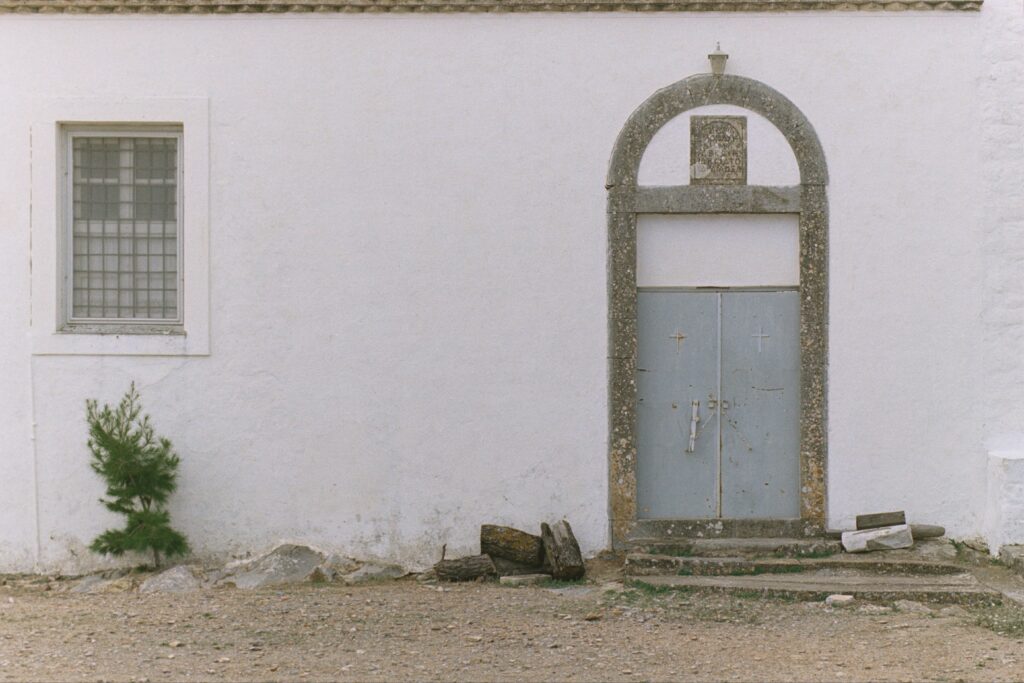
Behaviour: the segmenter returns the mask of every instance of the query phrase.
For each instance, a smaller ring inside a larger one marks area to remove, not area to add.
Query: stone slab
[[[893,550],[913,547],[913,539],[909,526],[905,524],[859,531],[844,532],[842,536],[842,546],[849,553],[868,552],[874,550]]]

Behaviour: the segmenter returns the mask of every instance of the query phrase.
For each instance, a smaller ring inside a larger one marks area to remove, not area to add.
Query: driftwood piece
[[[501,558],[528,566],[537,567],[542,564],[544,555],[544,547],[541,537],[511,527],[495,525],[481,525],[480,540],[481,553],[489,555],[493,558]]]
[[[439,580],[452,582],[461,581],[469,581],[496,574],[496,569],[490,557],[485,554],[449,560],[441,560],[433,566],[433,571]]]
[[[896,511],[894,512],[888,512],[859,515],[856,518],[856,530],[862,530],[906,524],[905,511]]]
[[[578,543],[567,521],[563,520],[552,525],[542,523],[541,528],[546,562],[550,567],[553,578],[559,580],[574,580],[584,577],[585,569]]]

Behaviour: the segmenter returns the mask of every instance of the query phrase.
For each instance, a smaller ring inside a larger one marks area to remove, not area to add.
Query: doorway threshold
[[[824,528],[819,524],[801,518],[787,519],[736,519],[704,518],[687,520],[665,519],[644,519],[632,521],[626,539],[628,545],[651,542],[665,542],[677,539],[716,538],[806,538],[824,536]]]

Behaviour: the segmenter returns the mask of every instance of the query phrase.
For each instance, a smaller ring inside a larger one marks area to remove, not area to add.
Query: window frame
[[[25,216],[29,229],[29,250],[31,286],[29,316],[31,331],[31,353],[36,356],[75,356],[168,357],[209,356],[211,352],[211,223],[211,156],[210,103],[208,96],[136,97],[114,94],[96,97],[42,97],[25,100],[13,113],[12,123],[20,121],[26,134],[19,154],[29,171],[28,206]],[[59,168],[64,164],[63,126],[179,126],[183,132],[182,159],[182,191],[187,200],[182,206],[182,223],[188,227],[182,241],[183,257],[179,266],[183,284],[182,331],[135,329],[132,334],[105,329],[100,331],[80,329],[73,333],[62,331],[63,316],[62,236],[65,230],[61,215],[64,180]]]
[[[57,332],[75,334],[184,334],[184,266],[186,228],[184,218],[184,130],[181,124],[154,124],[136,123],[114,124],[85,124],[61,123],[60,128],[61,159],[60,172],[61,189],[58,222],[61,229],[60,236],[58,270],[60,277],[58,308],[61,317]],[[73,275],[74,211],[73,142],[80,137],[140,138],[145,137],[176,138],[176,244],[177,316],[173,319],[133,318],[91,318],[74,316],[73,303],[74,281]]]

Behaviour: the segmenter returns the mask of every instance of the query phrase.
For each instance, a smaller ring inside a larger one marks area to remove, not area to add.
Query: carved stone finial
[[[712,73],[714,75],[722,75],[725,71],[726,62],[729,56],[727,53],[721,51],[720,43],[716,42],[716,47],[715,51],[709,54],[708,57],[711,63]]]

